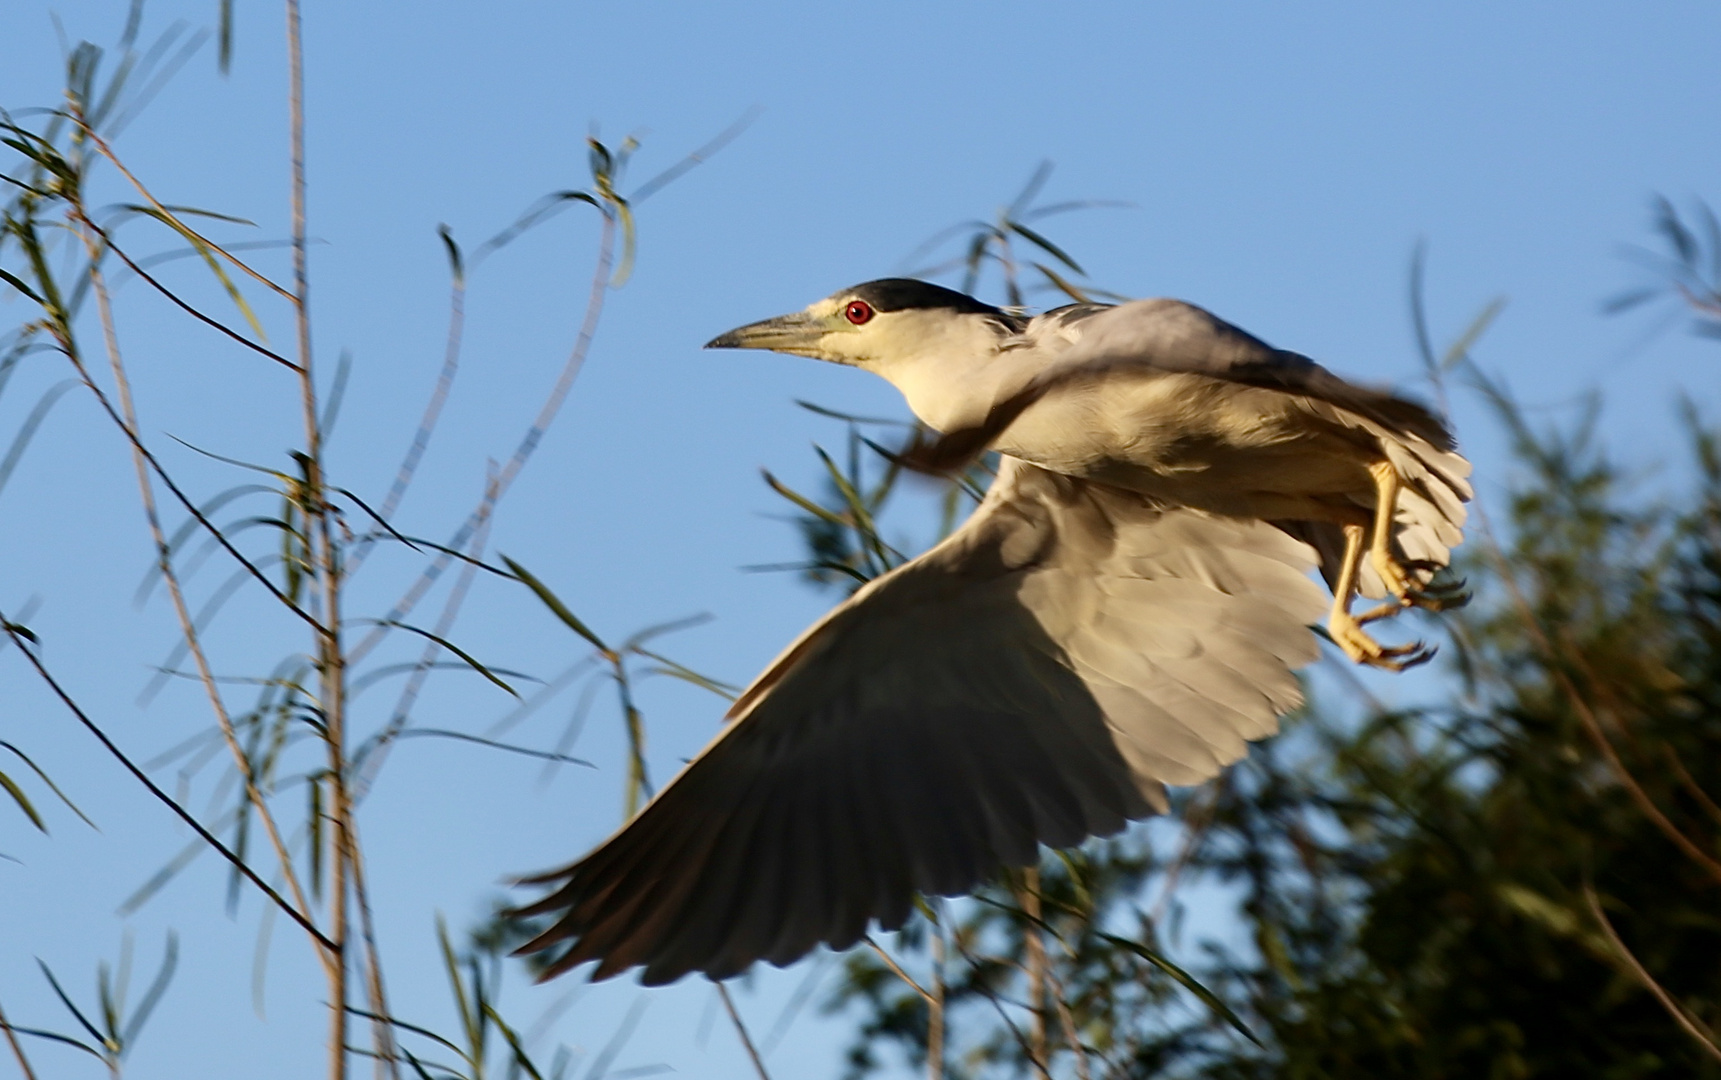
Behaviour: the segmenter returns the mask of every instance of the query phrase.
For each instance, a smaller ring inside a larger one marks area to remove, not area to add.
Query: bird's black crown
[[[906,278],[884,278],[864,283],[847,290],[843,295],[863,300],[882,313],[914,309],[950,309],[959,313],[991,315],[1002,314],[1001,310],[965,294],[932,283]]]

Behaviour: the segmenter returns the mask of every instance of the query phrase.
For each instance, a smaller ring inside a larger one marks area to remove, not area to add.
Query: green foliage
[[[1712,899],[1721,876],[1680,850],[1669,828],[1712,856],[1720,817],[1706,792],[1721,791],[1721,626],[1715,619],[1721,474],[1705,464],[1696,490],[1672,507],[1637,503],[1585,431],[1536,434],[1499,398],[1524,473],[1512,487],[1510,546],[1470,568],[1485,603],[1452,618],[1462,653],[1450,705],[1409,713],[1377,713],[1358,726],[1313,709],[1302,730],[1254,757],[1219,802],[1202,868],[1240,886],[1257,956],[1215,950],[1208,975],[1273,1038],[1265,1055],[1208,1045],[1186,1071],[1209,1076],[1721,1076],[1698,1041],[1685,1037],[1613,940],[1610,923],[1643,969],[1701,1023],[1714,1024],[1721,1001],[1721,927]],[[1286,743],[1310,743],[1302,757],[1287,762]]]
[[[134,1007],[128,1008],[127,1000],[131,990],[132,938],[128,931],[123,938],[117,967],[111,969],[105,961],[97,967],[97,1008],[81,1009],[45,962],[38,960],[39,968],[53,995],[82,1032],[78,1035],[11,1025],[10,1031],[78,1049],[102,1062],[112,1076],[117,1076],[148,1020],[171,983],[178,961],[178,938],[170,931],[167,937],[162,963]]]

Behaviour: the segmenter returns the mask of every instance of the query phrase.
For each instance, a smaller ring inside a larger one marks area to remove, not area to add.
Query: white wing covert
[[[761,959],[786,965],[822,942],[840,950],[858,942],[871,920],[890,930],[907,920],[914,893],[953,895],[969,891],[999,867],[1036,862],[1039,845],[1070,846],[1166,807],[1162,783],[1191,784],[1215,775],[1301,701],[1293,670],[1317,657],[1314,624],[1326,605],[1308,573],[1315,553],[1271,525],[1152,505],[1143,498],[1006,458],[988,496],[962,529],[926,554],[865,586],[793,643],[735,703],[731,723],[640,814],[584,860],[529,880],[556,889],[519,913],[560,915],[524,952],[571,941],[544,977],[596,959],[595,979],[641,965],[645,984],[667,983],[695,970],[722,979]]]

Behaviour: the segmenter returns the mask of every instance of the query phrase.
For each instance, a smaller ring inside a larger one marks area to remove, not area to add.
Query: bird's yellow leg
[[[1396,469],[1389,461],[1378,461],[1368,469],[1376,485],[1376,504],[1370,548],[1371,563],[1391,595],[1397,598],[1401,606],[1410,606],[1414,601],[1417,587],[1410,575],[1391,553],[1391,543],[1393,524],[1396,513],[1400,479]]]
[[[1328,631],[1333,640],[1355,662],[1398,671],[1428,659],[1433,654],[1419,643],[1391,647],[1383,646],[1363,631],[1362,624],[1395,612],[1400,608],[1397,604],[1382,605],[1359,618],[1350,612],[1350,600],[1356,589],[1356,579],[1364,549],[1365,526],[1347,523],[1343,528],[1345,539],[1345,552],[1334,588],[1334,598],[1328,621]]]
[[[1463,592],[1462,583],[1430,587],[1416,580],[1393,553],[1391,547],[1398,497],[1402,481],[1395,467],[1389,461],[1378,461],[1368,469],[1376,485],[1376,504],[1369,548],[1371,562],[1392,597],[1388,602],[1359,617],[1358,622],[1364,623],[1388,616],[1413,606],[1435,611],[1464,606],[1469,597]]]

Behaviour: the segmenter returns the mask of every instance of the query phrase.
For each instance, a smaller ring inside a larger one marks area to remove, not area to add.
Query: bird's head
[[[704,347],[765,349],[881,371],[928,356],[960,355],[995,349],[1002,340],[1021,329],[1022,319],[961,293],[919,280],[888,278],[853,286],[816,302],[803,311],[748,324],[714,338]]]

